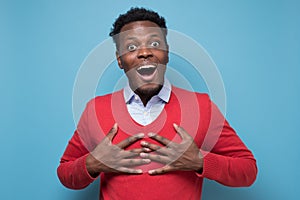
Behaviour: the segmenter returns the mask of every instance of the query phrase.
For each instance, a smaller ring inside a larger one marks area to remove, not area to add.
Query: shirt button
[[[138,96],[136,94],[134,97],[135,100],[138,100]]]

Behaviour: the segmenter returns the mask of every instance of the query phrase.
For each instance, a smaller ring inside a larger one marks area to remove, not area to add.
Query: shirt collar
[[[158,97],[166,103],[169,101],[171,93],[171,85],[169,81],[165,78],[163,86],[160,91],[156,96]],[[126,103],[130,103],[132,99],[134,99],[136,95],[132,90],[130,87],[128,81],[126,85],[124,88],[123,92],[124,98]]]

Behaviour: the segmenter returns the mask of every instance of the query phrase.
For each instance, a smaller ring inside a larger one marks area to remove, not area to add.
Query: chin
[[[163,85],[161,84],[153,83],[149,83],[147,84],[146,84],[136,89],[136,92],[140,94],[146,95],[147,96],[151,95],[152,96],[158,94]]]

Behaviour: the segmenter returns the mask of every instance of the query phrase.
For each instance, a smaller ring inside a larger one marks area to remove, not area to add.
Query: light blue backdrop
[[[1,171],[0,199],[75,200],[98,199],[98,181],[85,190],[75,191],[64,188],[60,183],[56,175],[56,168],[65,147],[75,128],[72,112],[72,91],[77,71],[84,59],[93,48],[107,37],[112,23],[117,16],[135,5],[144,6],[155,10],[166,17],[169,28],[185,33],[201,44],[209,53],[221,72],[225,85],[227,97],[227,117],[229,121],[256,156],[259,169],[257,181],[249,188],[229,188],[210,181],[205,181],[203,199],[215,200],[220,199],[273,200],[298,199],[300,173],[299,167],[300,163],[299,148],[300,134],[299,130],[300,74],[300,1],[284,0],[269,1],[249,0],[214,0],[210,1],[196,0],[185,1],[163,0],[143,0],[131,1],[127,0],[53,1],[39,0],[18,1],[0,0],[0,52],[1,124],[0,128],[1,138]],[[109,90],[108,85],[103,85],[103,91]]]

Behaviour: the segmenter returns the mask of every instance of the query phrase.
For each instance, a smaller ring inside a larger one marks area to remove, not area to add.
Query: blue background
[[[190,36],[206,49],[220,70],[225,85],[227,97],[227,118],[247,145],[254,153],[257,159],[259,171],[256,183],[248,188],[231,188],[206,180],[203,192],[203,199],[257,199],[265,200],[298,199],[300,174],[299,170],[300,158],[299,137],[300,67],[300,2],[291,0],[262,1],[256,0],[212,0],[208,1],[198,0],[182,1],[162,0],[142,0],[132,1],[118,0],[62,1],[30,0],[26,1],[0,0],[0,54],[1,124],[0,128],[1,138],[1,171],[0,199],[27,199],[60,200],[71,199],[78,200],[98,198],[98,181],[83,191],[75,191],[64,188],[60,183],[56,175],[56,169],[67,142],[73,133],[75,126],[72,113],[72,92],[76,74],[83,60],[93,48],[107,37],[112,23],[117,16],[135,5],[145,6],[154,9],[166,18],[168,27]]]

